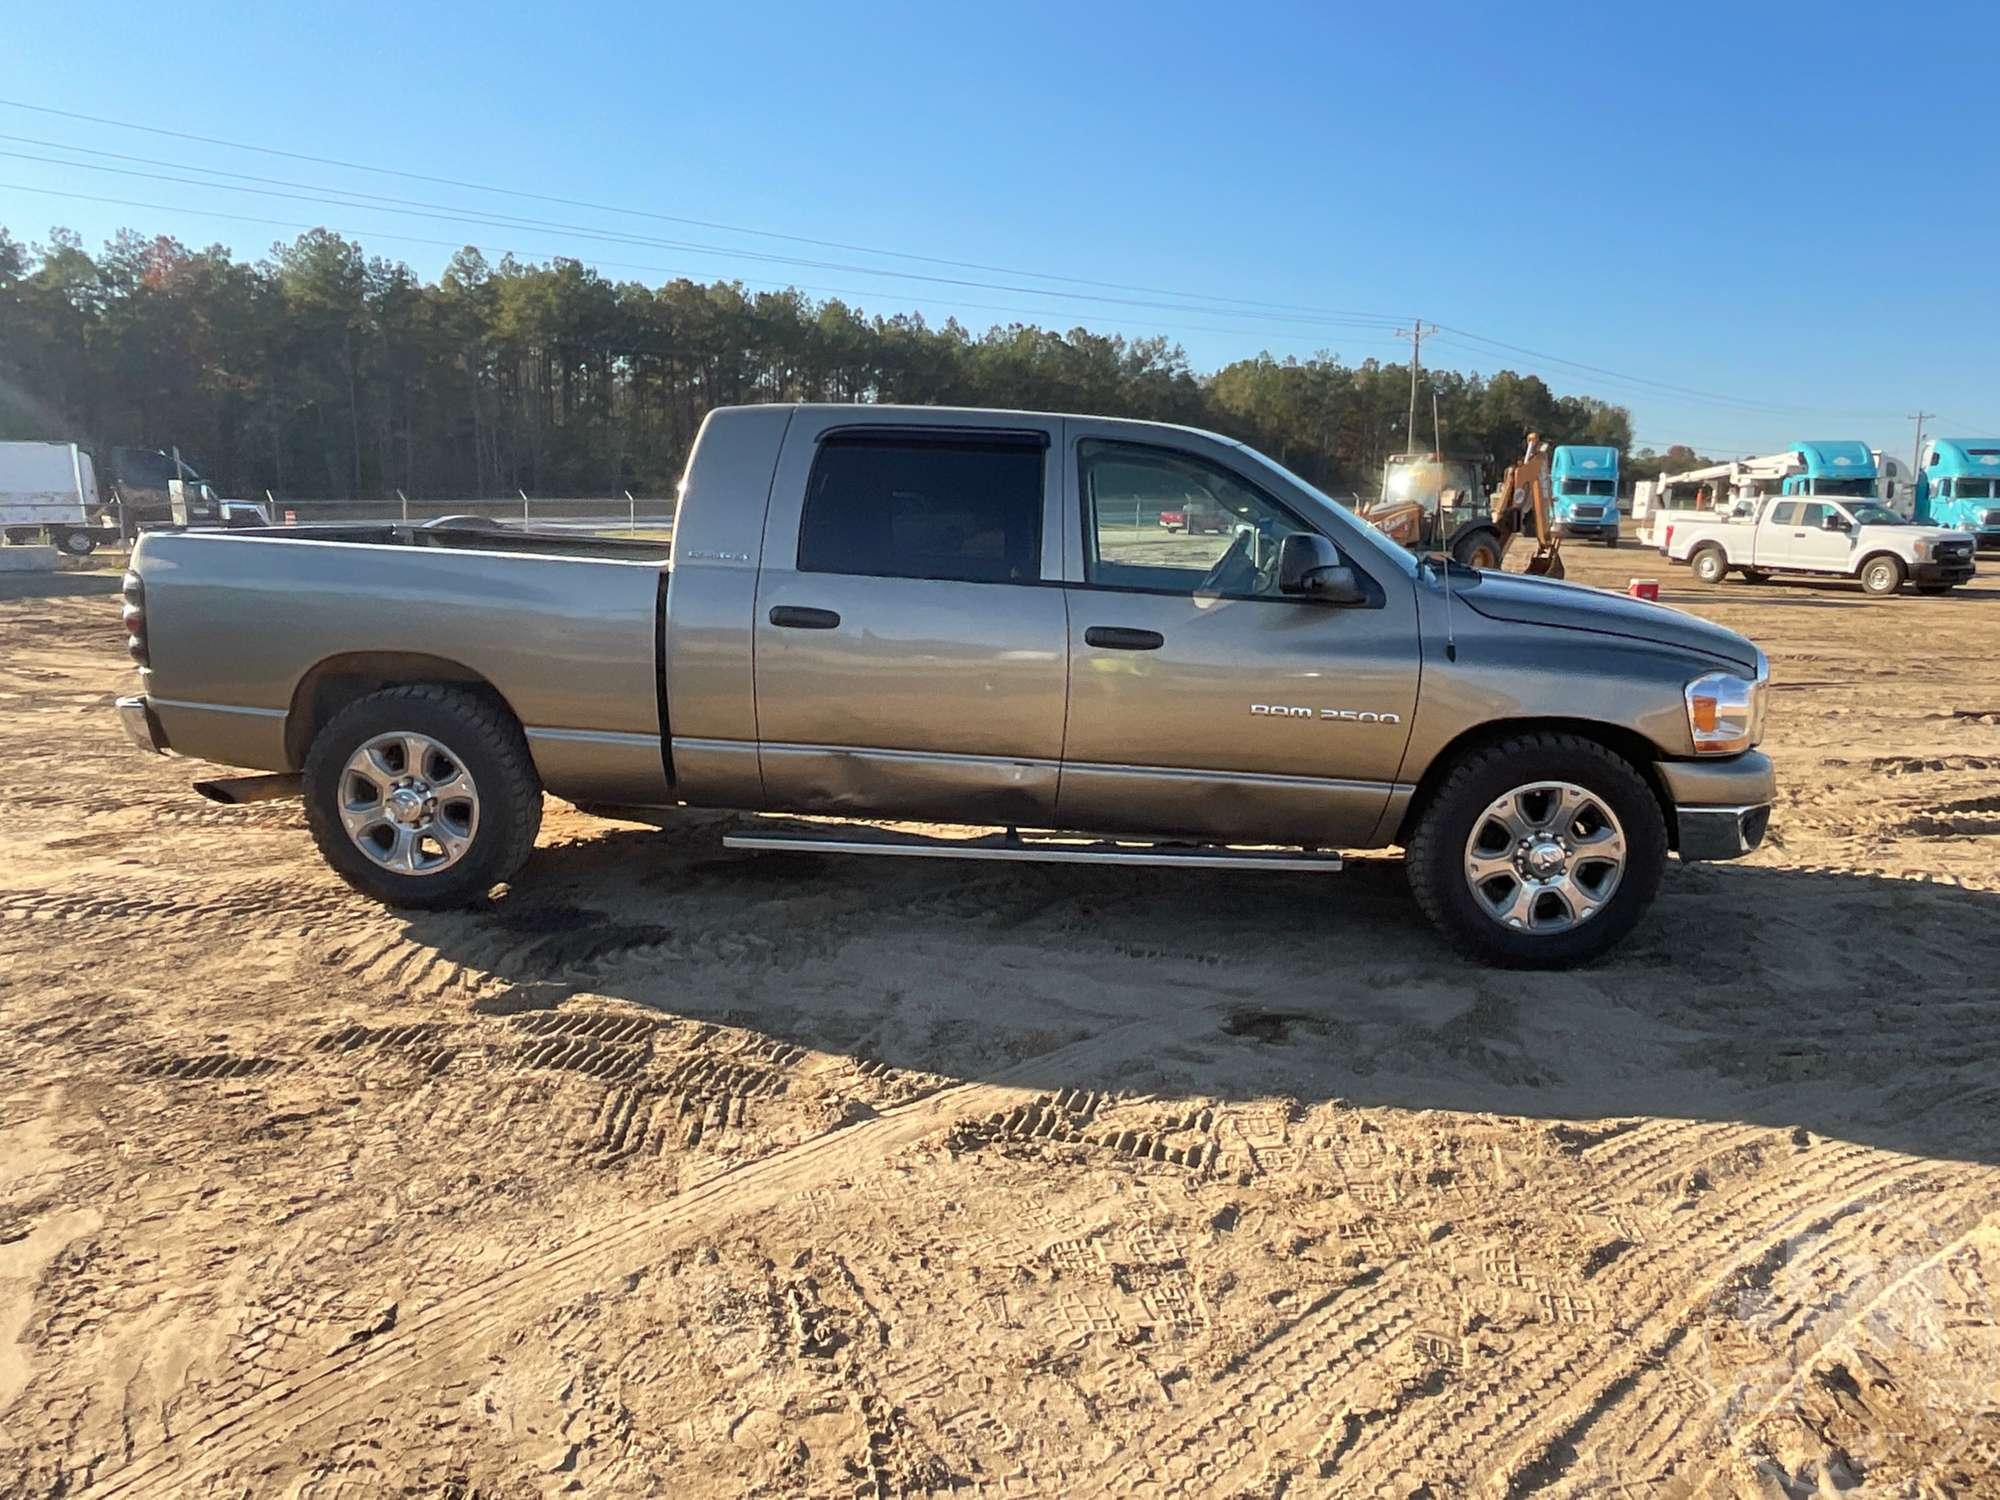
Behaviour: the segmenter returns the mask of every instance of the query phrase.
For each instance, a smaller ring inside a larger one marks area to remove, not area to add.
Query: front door
[[[1366,579],[1371,599],[1363,607],[1336,607],[1277,592],[1277,544],[1286,533],[1324,528],[1278,500],[1248,459],[1226,445],[1190,435],[1186,447],[1135,442],[1072,420],[1065,478],[1070,479],[1066,517],[1083,544],[1069,571],[1070,689],[1058,817],[1063,826],[1102,831],[1172,831],[1232,840],[1336,844],[1370,839],[1389,804],[1415,710],[1419,646],[1414,590],[1400,573]],[[1230,516],[1226,529],[1197,535],[1166,532],[1157,515],[1199,507]]]
[[[914,415],[910,427],[844,426],[840,412],[803,407],[788,431],[768,514],[753,630],[759,759],[767,804],[785,809],[1046,826],[1053,819],[1064,724],[1068,637],[1054,518],[1061,505],[1051,450],[1061,422],[1024,418],[1005,429],[975,429]]]
[[[1853,547],[1851,521],[1838,507],[1826,502],[1819,501],[1802,504],[1798,523],[1790,530],[1788,566],[1803,570],[1844,574],[1850,568]],[[1825,530],[1828,517],[1837,517],[1848,523],[1844,529]]]

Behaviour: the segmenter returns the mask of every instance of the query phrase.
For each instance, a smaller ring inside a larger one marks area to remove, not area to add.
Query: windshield
[[[1903,518],[1895,512],[1878,504],[1859,504],[1847,507],[1856,522],[1863,525],[1900,524]]]
[[[1561,493],[1566,496],[1610,497],[1614,492],[1615,486],[1614,481],[1607,479],[1564,479],[1561,488]]]
[[[1473,465],[1467,461],[1421,457],[1404,460],[1393,458],[1389,461],[1384,487],[1384,502],[1416,501],[1432,508],[1446,490],[1455,490],[1457,503],[1464,503],[1477,489]]]
[[[1820,479],[1813,481],[1812,493],[1818,495],[1874,498],[1876,481],[1872,478],[1848,478],[1844,479]]]
[[[1953,489],[1954,497],[1962,499],[1990,499],[1996,497],[1996,493],[2000,493],[2000,480],[1981,478],[1962,478],[1955,481]]]

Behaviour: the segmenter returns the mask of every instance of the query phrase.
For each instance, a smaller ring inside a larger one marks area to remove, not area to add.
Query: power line
[[[1545,352],[1509,343],[1446,325],[1444,331],[1460,340],[1466,340],[1594,374],[1613,378],[1659,391],[1752,410],[1864,417],[1879,417],[1886,414],[1879,411],[1838,413],[1830,409],[1786,403],[1759,402],[1751,399],[1710,392],[1571,360]]]
[[[199,213],[208,217],[287,230],[307,230],[327,227],[307,221],[296,221],[163,204],[0,181],[0,188],[107,205],[173,213]],[[887,298],[896,294],[880,289],[860,289],[794,282],[770,282],[731,276],[730,283],[770,290],[795,290],[842,297]],[[1201,332],[1304,343],[1308,336],[1269,329],[1251,329],[1166,323],[1151,325],[1162,333]],[[466,246],[467,242],[372,229],[345,231],[358,239],[362,237],[455,250]],[[1080,315],[1076,309],[1060,310],[966,301],[952,297],[950,306],[1031,316],[1057,318]],[[703,274],[676,267],[593,258],[593,265],[700,281]],[[560,252],[475,244],[470,247],[489,255],[511,255],[526,259],[561,258]],[[1397,347],[1392,344],[1362,343],[1354,347],[1381,349]]]
[[[354,162],[0,98],[0,106],[282,158],[489,193],[917,262],[1232,305],[1202,306],[1185,302],[1159,302],[946,277],[631,234],[602,228],[398,198],[16,136],[0,138],[77,154],[172,168],[269,186],[252,187],[1,150],[0,155],[34,162],[345,208],[361,207],[473,225],[570,234],[608,243],[672,249],[699,255],[842,272],[882,278],[1044,296],[1146,310],[1231,315],[1298,327],[1302,321],[1360,330],[1387,329],[1402,320],[1387,314],[1313,308],[1301,305],[1178,291],[947,258],[747,227]],[[1527,348],[1463,329],[1432,327],[1475,355],[1483,345],[1619,382],[1650,394],[1669,394],[1713,404],[1720,409],[1877,417],[1882,413],[1843,413],[1790,403],[1764,402],[1660,381]],[[1418,356],[1413,346],[1413,387]]]
[[[1187,311],[1266,320],[1281,326],[1313,321],[1326,327],[1383,328],[1388,323],[1362,318],[1306,320],[1244,308],[1211,307],[999,283],[815,259],[627,233],[584,225],[475,211],[461,212],[455,207],[373,195],[349,194],[343,189],[316,189],[314,184],[288,183],[282,187],[258,187],[89,162],[77,162],[0,148],[0,157],[331,207],[369,209],[476,226],[556,232],[608,243],[677,250],[688,253],[958,287],[1001,291],[1150,310]],[[357,198],[373,198],[378,201],[352,201]]]
[[[613,213],[848,252],[868,254],[942,266],[1160,296],[1188,298],[1319,316],[1360,316],[1394,322],[1396,317],[1183,291],[1037,271],[818,238],[481,183],[304,153],[1,98],[0,106],[231,149],[350,170],[596,211]],[[87,152],[90,148],[64,147]]]

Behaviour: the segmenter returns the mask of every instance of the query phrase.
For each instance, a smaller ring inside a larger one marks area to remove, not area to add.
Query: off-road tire
[[[1490,527],[1481,525],[1465,532],[1453,540],[1450,550],[1452,559],[1462,565],[1482,570],[1495,571],[1500,569],[1504,550],[1498,532]]]
[[[1560,969],[1587,963],[1603,954],[1628,934],[1658,894],[1668,850],[1667,829],[1659,801],[1638,768],[1605,746],[1577,735],[1546,731],[1520,734],[1469,753],[1449,768],[1421,811],[1406,851],[1406,874],[1419,908],[1451,945],[1464,955],[1494,967]],[[1628,864],[1610,899],[1597,913],[1566,931],[1542,936],[1508,930],[1479,907],[1465,878],[1464,855],[1475,821],[1504,792],[1538,781],[1568,781],[1608,802],[1626,834]]]
[[[1726,556],[1721,547],[1711,542],[1697,547],[1687,561],[1696,580],[1706,584],[1720,584],[1729,572]]]
[[[482,694],[443,685],[413,684],[378,690],[347,705],[316,733],[305,760],[302,791],[309,829],[325,861],[351,887],[387,906],[438,910],[477,903],[498,883],[515,875],[532,852],[542,817],[542,790],[522,729],[505,707]],[[479,813],[471,845],[455,864],[434,874],[404,874],[381,868],[358,849],[341,823],[337,802],[343,770],[354,751],[377,735],[410,731],[434,738],[460,760],[478,790]]]
[[[1864,592],[1874,597],[1889,597],[1899,593],[1908,573],[1901,559],[1888,554],[1878,554],[1863,561],[1858,576]]]

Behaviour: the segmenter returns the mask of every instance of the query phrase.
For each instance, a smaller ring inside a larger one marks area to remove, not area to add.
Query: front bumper
[[[1760,845],[1767,830],[1771,809],[1769,804],[1728,808],[1682,807],[1676,809],[1677,852],[1684,862],[1731,860],[1747,855]]]
[[[1976,564],[1969,560],[1946,563],[1934,561],[1911,563],[1908,576],[1911,582],[1921,585],[1943,584],[1954,585],[1966,582],[1975,576]]]
[[[1554,528],[1558,535],[1565,538],[1591,539],[1595,540],[1616,537],[1621,529],[1618,521],[1557,521]]]
[[[140,749],[153,754],[164,754],[170,748],[164,731],[147,698],[143,695],[118,697],[115,707],[121,723],[129,739]]]
[[[1675,847],[1682,861],[1720,861],[1744,857],[1759,846],[1765,835],[1775,794],[1775,776],[1769,757],[1753,749],[1738,755],[1715,759],[1662,761],[1657,764],[1674,812]]]

